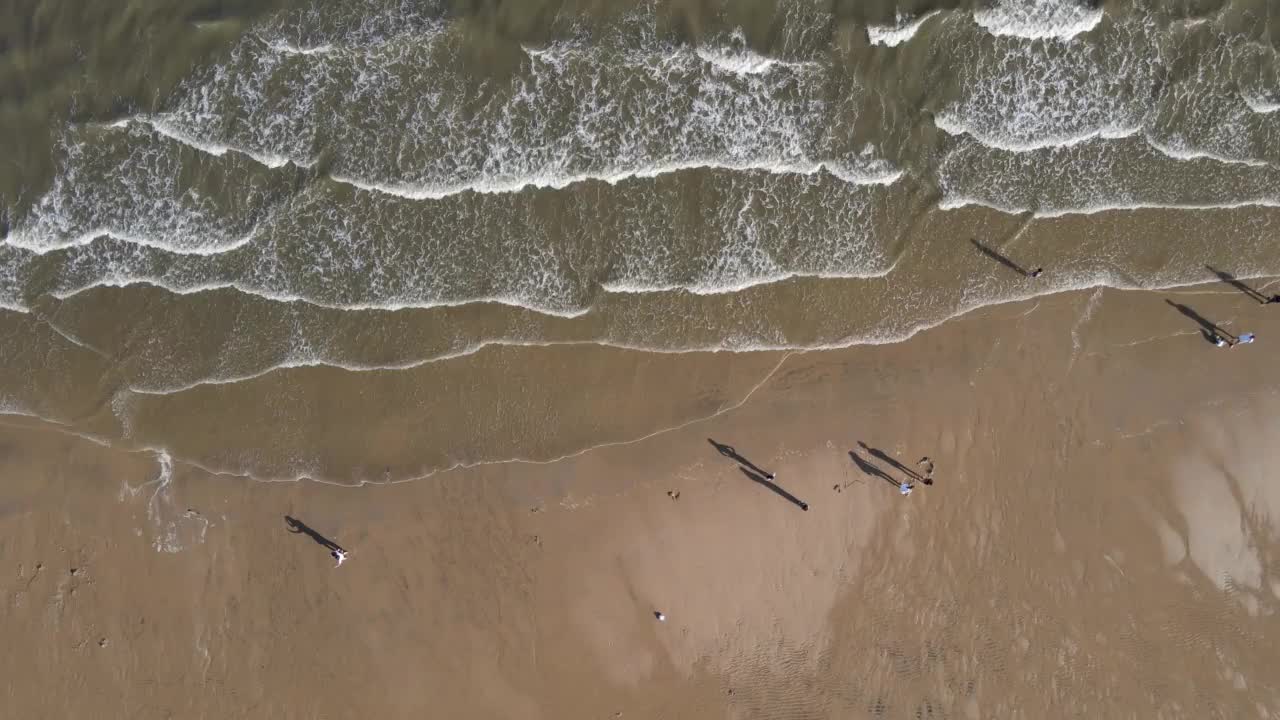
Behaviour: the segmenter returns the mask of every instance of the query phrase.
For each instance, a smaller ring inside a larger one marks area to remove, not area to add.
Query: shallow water
[[[548,420],[573,411],[583,376],[607,387],[630,385],[640,363],[679,373],[679,353],[738,352],[751,367],[775,361],[758,353],[895,341],[980,306],[1085,286],[1168,287],[1213,279],[1205,264],[1246,277],[1279,274],[1280,69],[1274,8],[1266,2],[1085,4],[1064,0],[980,4],[757,2],[710,10],[693,3],[629,3],[591,10],[574,3],[520,3],[518,8],[365,0],[336,8],[321,4],[246,17],[165,16],[173,38],[205,38],[154,69],[123,71],[115,87],[74,90],[84,105],[18,96],[21,118],[47,117],[50,165],[25,152],[20,189],[6,186],[7,236],[0,248],[0,408],[45,418],[120,446],[170,451],[180,460],[264,479],[309,476],[339,482],[412,478],[451,466],[512,458],[546,459],[647,429],[587,417],[557,441],[544,431]],[[428,415],[437,423],[390,449],[352,441],[380,423]],[[158,18],[133,17],[93,57],[122,53],[134,26],[166,27]],[[1035,281],[977,251],[975,237],[1022,268],[1047,268]],[[692,401],[671,409],[673,423],[707,410]],[[699,392],[678,382],[668,392]]]

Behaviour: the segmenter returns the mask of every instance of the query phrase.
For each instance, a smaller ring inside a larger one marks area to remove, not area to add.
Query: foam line
[[[178,295],[188,295],[217,290],[230,290],[280,303],[298,303],[331,310],[362,311],[396,311],[410,309],[430,309],[444,307],[459,307],[474,304],[499,304],[544,315],[563,318],[574,318],[589,314],[590,308],[567,311],[532,306],[510,298],[498,297],[483,297],[455,300],[445,300],[416,303],[359,303],[344,305],[329,303],[294,295],[267,292],[247,287],[240,283],[209,283],[186,287],[172,286],[154,279],[142,278],[119,278],[99,280],[85,286],[66,291],[50,292],[50,296],[60,300],[65,300],[95,288],[125,288],[138,285],[156,287]]]
[[[1034,210],[1009,206],[1004,206],[981,199],[960,196],[941,200],[938,204],[939,210],[953,210],[971,206],[983,207],[1012,215],[1020,215],[1026,213],[1037,219],[1052,219],[1075,215],[1088,215],[1109,212],[1127,212],[1145,210],[1200,211],[1209,210],[1225,210],[1255,207],[1271,208],[1280,207],[1280,199],[1263,198],[1208,204],[1171,204],[1135,202],[1131,203],[1105,203],[1093,206],[1074,208],[1063,208],[1052,210]]]
[[[213,156],[222,157],[229,151],[243,155],[271,169],[279,168],[290,163],[304,167],[310,167],[314,162],[299,162],[287,157],[270,153],[264,153],[226,144],[212,142],[198,137],[166,121],[162,117],[134,116],[123,121],[124,124],[135,123],[146,126],[161,135],[177,142]],[[113,126],[120,126],[121,123],[114,123]]]
[[[41,244],[25,239],[21,228],[16,228],[9,238],[9,244],[30,252],[37,256],[72,248],[86,246],[101,238],[108,238],[130,244],[162,251],[176,255],[197,256],[207,257],[232,252],[253,242],[257,234],[256,226],[246,234],[228,244],[209,247],[186,248],[170,245],[162,241],[144,237],[131,235],[108,228],[98,228],[81,234],[70,239],[53,244]]]
[[[1097,139],[1122,139],[1136,135],[1143,130],[1140,126],[1099,128],[1076,133],[1036,138],[1020,139],[1009,137],[996,137],[971,127],[948,111],[943,110],[934,116],[935,127],[952,136],[969,136],[985,147],[1012,152],[1025,152],[1046,149],[1068,148]]]
[[[507,179],[484,178],[452,184],[438,184],[382,183],[339,174],[330,175],[332,180],[364,190],[412,200],[437,200],[468,192],[487,194],[515,193],[531,187],[538,189],[563,189],[574,184],[597,181],[614,185],[630,179],[652,179],[663,175],[698,169],[742,171],[760,171],[781,175],[789,174],[812,175],[824,170],[845,182],[856,185],[885,186],[895,183],[905,174],[898,169],[861,172],[848,170],[828,161],[800,162],[768,161],[762,160],[739,163],[710,158],[666,163],[629,169],[603,170],[596,172],[532,175]]]

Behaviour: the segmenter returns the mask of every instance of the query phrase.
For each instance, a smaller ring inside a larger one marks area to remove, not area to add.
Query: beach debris
[[[109,642],[107,638],[103,637],[98,641],[98,645],[100,648],[104,648],[108,646]]]
[[[653,614],[657,620],[661,622],[665,622],[666,618],[665,614],[660,611],[655,610]]]

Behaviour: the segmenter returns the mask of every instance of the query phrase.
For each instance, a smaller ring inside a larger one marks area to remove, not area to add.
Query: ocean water
[[[1206,263],[1246,277],[1280,274],[1280,24],[1274,3],[1034,0],[969,3],[869,3],[850,10],[815,0],[710,4],[636,2],[588,11],[569,3],[532,3],[497,13],[440,2],[363,0],[280,9],[246,21],[223,51],[197,62],[152,102],[51,119],[50,167],[5,198],[0,269],[0,406],[109,443],[257,479],[313,478],[342,483],[409,479],[459,465],[515,459],[544,460],[645,431],[589,418],[556,441],[547,418],[584,411],[565,399],[582,393],[581,377],[626,384],[650,361],[671,369],[706,353],[757,354],[897,341],[978,307],[1071,289],[1101,286],[1163,288],[1211,280]],[[975,251],[973,238],[1046,275],[1026,279]],[[373,437],[413,418],[412,429],[384,444]],[[198,34],[212,21],[192,19],[179,27]]]

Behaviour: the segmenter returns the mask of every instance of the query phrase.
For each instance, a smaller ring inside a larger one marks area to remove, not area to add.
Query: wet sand
[[[1101,290],[1069,293],[983,309],[896,344],[799,353],[706,353],[692,359],[619,351],[598,361],[645,368],[635,384],[595,396],[584,390],[547,405],[549,430],[568,412],[579,443],[594,435],[616,442],[550,463],[492,463],[402,484],[341,487],[311,482],[257,483],[174,463],[169,474],[147,453],[123,453],[24,418],[4,415],[0,436],[0,586],[6,641],[4,705],[19,717],[851,718],[1268,717],[1280,712],[1276,611],[1280,606],[1280,487],[1273,478],[1276,388],[1268,345],[1280,336],[1280,308],[1259,306],[1223,284],[1165,293]],[[924,454],[936,461],[935,483],[903,498],[888,482],[861,472],[848,455],[861,441],[912,468]],[[1184,303],[1230,330],[1258,332],[1254,346],[1217,350],[1165,298]],[[729,444],[809,507],[805,511],[745,475],[707,439]],[[311,538],[288,533],[287,514],[353,551],[340,570]],[[554,348],[516,348],[528,356],[532,385]],[[681,398],[716,379],[722,380],[710,397]],[[388,423],[380,433],[417,433],[411,424]],[[681,382],[666,381],[655,363],[671,363]]]

